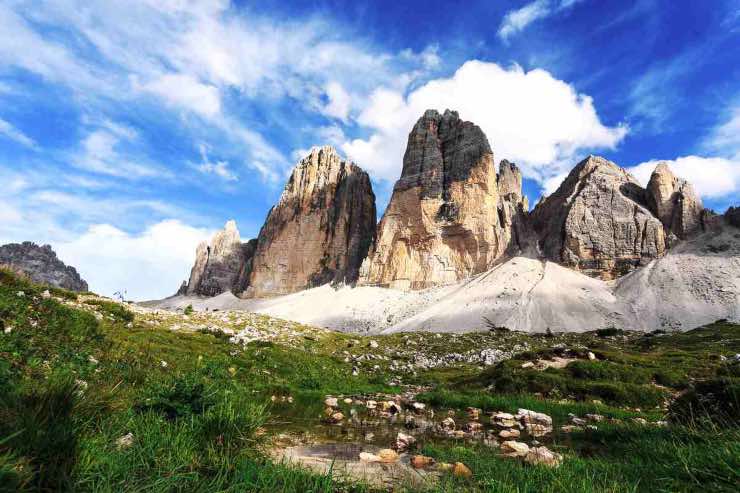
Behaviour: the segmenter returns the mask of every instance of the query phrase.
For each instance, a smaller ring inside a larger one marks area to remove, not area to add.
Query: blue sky
[[[371,173],[381,212],[398,175],[408,130],[426,108],[455,109],[486,131],[497,159],[516,161],[525,173],[525,190],[532,203],[555,187],[570,168],[589,153],[600,154],[627,168],[645,182],[657,160],[669,160],[677,173],[693,182],[707,206],[719,211],[740,201],[740,3],[736,0],[688,1],[554,0],[458,2],[303,2],[202,0],[40,1],[5,0],[0,5],[0,210],[0,243],[27,240],[53,244],[62,259],[77,266],[94,289],[105,294],[124,288],[136,299],[166,296],[186,277],[196,244],[234,217],[244,238],[255,236],[295,162],[314,145],[331,144]]]

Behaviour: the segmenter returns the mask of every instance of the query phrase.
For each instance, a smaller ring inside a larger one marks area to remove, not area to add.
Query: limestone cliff
[[[342,282],[353,283],[357,280],[359,268],[374,241],[376,219],[375,198],[368,174],[353,163],[343,160],[331,146],[313,149],[294,169],[277,204],[271,209],[259,235],[246,296],[263,297],[289,293],[330,282]]]
[[[650,209],[660,220],[668,232],[672,232],[678,237],[684,239],[702,230],[702,215],[703,209],[702,202],[689,183],[675,176],[666,163],[662,162],[656,166],[647,187],[647,202]]]
[[[88,284],[80,276],[74,267],[65,265],[57,256],[50,245],[39,246],[31,242],[13,243],[0,246],[0,266],[7,266],[14,270],[21,271],[30,278],[33,282],[66,289],[73,291],[88,291]]]
[[[539,202],[531,214],[531,223],[538,235],[540,251],[546,257],[590,275],[608,279],[614,278],[652,259],[662,256],[666,248],[666,236],[661,221],[651,213],[645,201],[645,191],[629,173],[615,164],[601,157],[590,156],[577,165],[553,194]]]
[[[203,242],[196,248],[196,259],[188,282],[179,289],[178,294],[209,296],[215,296],[227,291],[239,292],[244,288],[243,273],[251,268],[251,261],[254,250],[255,240],[246,243],[242,243],[235,221],[231,220],[225,224],[224,229],[215,233],[210,243]]]
[[[496,175],[492,150],[482,130],[472,123],[461,120],[457,112],[447,110],[442,116],[436,110],[428,110],[417,122],[409,135],[401,176],[395,185],[390,202],[379,225],[376,249],[362,266],[361,283],[408,289],[419,289],[452,283],[486,270],[508,250],[518,248],[511,224],[522,217],[521,175],[514,165],[502,161],[500,179]]]

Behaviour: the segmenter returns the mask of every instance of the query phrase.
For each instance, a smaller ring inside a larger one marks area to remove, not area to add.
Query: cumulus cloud
[[[345,121],[349,115],[352,99],[351,97],[340,84],[335,81],[332,81],[327,84],[325,91],[328,99],[328,102],[323,110],[326,115]]]
[[[32,148],[36,147],[35,141],[16,128],[10,123],[0,117],[0,136],[4,136],[27,147]]]
[[[399,174],[408,131],[426,109],[453,109],[459,111],[461,118],[474,122],[481,127],[489,139],[497,159],[505,158],[518,162],[526,176],[542,182],[570,168],[581,153],[589,149],[614,148],[628,132],[625,126],[606,127],[600,120],[590,97],[579,93],[570,85],[553,77],[549,72],[539,69],[526,72],[519,66],[505,68],[493,63],[470,61],[459,68],[451,78],[432,80],[405,96],[400,91],[384,88],[376,90],[372,95],[367,106],[357,119],[358,123],[373,130],[369,138],[351,140],[344,143],[342,149],[353,160],[370,171],[378,179],[395,180]]]
[[[193,227],[176,220],[165,220],[150,226],[138,234],[131,234],[108,224],[94,224],[80,236],[70,241],[53,242],[52,245],[62,260],[76,267],[93,291],[110,296],[115,292],[125,290],[130,298],[135,300],[156,299],[173,294],[183,279],[187,278],[194,259],[197,244],[209,238],[212,232]]]
[[[701,196],[708,199],[735,198],[740,194],[740,105],[734,104],[723,119],[703,140],[700,147],[707,155],[690,155],[669,160],[665,160],[676,175],[690,182]],[[655,159],[639,164],[629,169],[643,185],[646,185],[655,166],[662,160]]]
[[[651,160],[627,169],[644,185],[648,184],[649,179],[657,164],[662,161],[666,162],[676,175],[690,182],[702,197],[711,198],[723,197],[740,192],[740,161],[717,157],[705,157],[691,155],[669,160]]]

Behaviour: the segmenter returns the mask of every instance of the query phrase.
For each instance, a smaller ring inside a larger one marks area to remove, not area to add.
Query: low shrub
[[[134,314],[121,304],[110,301],[97,299],[85,300],[86,304],[100,307],[103,313],[112,316],[116,321],[120,321],[125,323],[134,322]]]
[[[669,419],[674,422],[681,423],[692,423],[706,421],[722,424],[740,425],[740,378],[723,377],[697,382],[674,401],[669,408]]]

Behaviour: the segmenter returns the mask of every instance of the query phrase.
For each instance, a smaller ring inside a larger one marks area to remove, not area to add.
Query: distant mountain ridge
[[[29,241],[21,243],[13,243],[0,246],[0,264],[22,272],[34,282],[80,292],[88,290],[88,284],[80,276],[75,268],[67,265],[59,259],[49,244],[41,246]]]

